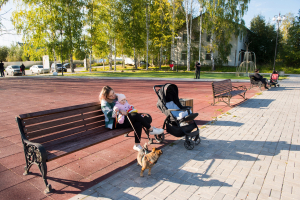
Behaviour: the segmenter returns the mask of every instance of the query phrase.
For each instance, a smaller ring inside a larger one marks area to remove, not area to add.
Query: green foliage
[[[9,52],[9,48],[5,46],[1,47],[0,48],[0,61],[7,61],[7,57]]]
[[[229,42],[231,41],[232,37],[232,32],[236,37],[241,34],[245,35],[246,31],[244,26],[244,22],[242,18],[245,12],[248,8],[249,0],[234,0],[230,1],[222,0],[212,0],[210,1],[200,0],[200,2],[203,6],[206,14],[203,14],[203,30],[212,35],[212,43],[203,47],[208,51],[214,52],[214,51],[218,50],[217,64],[224,64],[228,63],[227,57],[230,55],[232,46]]]
[[[21,61],[26,60],[24,55],[23,54],[23,48],[16,44],[14,45],[15,44],[11,45],[10,49],[9,50],[8,55],[6,60],[9,62],[17,61]]]
[[[258,64],[262,64],[271,63],[274,59],[275,48],[276,42],[276,38],[277,32],[276,34],[275,26],[265,22],[265,18],[261,15],[258,15],[251,20],[249,38],[248,38],[251,43],[249,47],[249,50],[254,52],[256,56],[257,65]],[[281,49],[281,45],[276,48]],[[280,41],[280,35],[277,40]],[[277,43],[280,44],[280,42]]]
[[[285,63],[289,66],[293,66],[297,68],[300,68],[300,9],[299,11],[299,16],[296,17],[291,26],[288,30],[288,35],[285,47],[285,54],[286,52],[284,59]]]

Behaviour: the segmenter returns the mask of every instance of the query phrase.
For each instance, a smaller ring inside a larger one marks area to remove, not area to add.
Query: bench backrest
[[[103,113],[101,110],[101,106],[98,101],[94,103],[91,103],[67,107],[49,110],[26,114],[18,115],[22,123],[22,128],[24,132],[24,136],[30,141],[40,143],[46,142],[60,138],[67,137],[75,137],[81,134],[89,134],[89,132],[93,132],[96,130],[105,130],[105,118]]]
[[[256,81],[256,80],[254,76],[255,75],[251,75],[249,76],[250,80],[251,84],[252,83]]]
[[[225,79],[227,80],[219,81],[213,81],[212,84],[213,94],[214,96],[218,96],[220,94],[226,93],[232,91],[232,84],[230,79]]]

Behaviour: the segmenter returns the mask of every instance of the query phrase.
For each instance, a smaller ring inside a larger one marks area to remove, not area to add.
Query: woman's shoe
[[[141,145],[140,144],[136,145],[136,143],[133,147],[134,150],[138,151],[142,149]]]
[[[164,129],[161,129],[153,127],[153,130],[148,132],[150,133],[148,134],[155,135],[159,135],[163,133],[164,131]]]

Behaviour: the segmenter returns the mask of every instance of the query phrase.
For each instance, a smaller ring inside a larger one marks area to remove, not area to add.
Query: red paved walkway
[[[91,102],[97,101],[99,93],[102,87],[109,84],[117,93],[124,93],[130,104],[134,105],[139,111],[145,112],[151,114],[154,126],[161,127],[165,117],[156,107],[157,97],[153,90],[153,85],[163,84],[171,82],[177,85],[179,89],[179,96],[182,98],[194,98],[194,112],[198,112],[199,115],[196,121],[198,125],[202,125],[209,121],[214,117],[219,115],[223,112],[226,112],[231,109],[223,103],[219,103],[215,106],[211,106],[212,100],[212,91],[210,82],[155,81],[143,80],[111,80],[72,78],[6,78],[0,80],[0,100],[1,104],[0,111],[1,126],[0,135],[0,199],[67,199],[81,192],[135,162],[136,157],[136,153],[132,148],[134,142],[132,132],[128,138],[121,136],[47,163],[48,169],[48,181],[56,191],[47,195],[43,193],[45,186],[42,180],[38,167],[34,165],[31,169],[32,174],[27,176],[23,176],[25,161],[23,150],[18,128],[15,120],[15,116],[25,113],[33,112]],[[154,144],[149,147],[158,147],[170,143],[178,138],[167,134],[164,144]],[[246,92],[248,99],[258,92],[256,88]],[[243,98],[237,97],[232,100],[232,104],[240,103]],[[144,134],[142,144],[147,141]],[[237,83],[233,85],[241,85],[241,83]],[[249,84],[242,83],[248,87]]]

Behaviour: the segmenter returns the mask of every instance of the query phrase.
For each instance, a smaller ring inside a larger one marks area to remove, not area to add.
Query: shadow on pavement
[[[250,108],[255,108],[253,109],[258,108],[267,107],[275,100],[273,99],[255,99],[251,98],[253,99],[248,99],[246,103],[239,105],[239,107]]]
[[[131,199],[140,199],[139,192],[148,188],[152,190],[167,190],[168,185],[170,188],[185,187],[193,187],[200,188],[207,187],[208,190],[211,187],[232,187],[232,184],[226,180],[222,182],[220,177],[226,170],[218,168],[221,159],[225,160],[254,161],[260,160],[259,156],[277,156],[281,151],[293,149],[300,152],[300,145],[292,145],[283,141],[277,142],[242,140],[229,141],[225,140],[207,140],[202,136],[202,142],[191,151],[184,149],[183,139],[174,145],[169,145],[164,149],[164,153],[160,158],[157,164],[153,167],[151,176],[147,176],[148,170],[144,171],[144,177],[139,176],[141,167],[136,165],[134,161],[125,166],[121,169],[116,169],[120,172],[111,176],[107,174],[108,179],[104,180],[107,177],[101,177],[87,184],[93,185],[105,180],[82,193],[94,197],[105,197],[113,199],[119,199],[123,197]],[[48,179],[70,185],[77,188],[82,189],[84,183],[73,181],[69,181],[62,179],[55,179],[50,177]],[[132,190],[137,190],[135,195],[130,194]],[[249,168],[248,163],[244,167]],[[224,175],[224,179],[226,177],[229,175]]]

